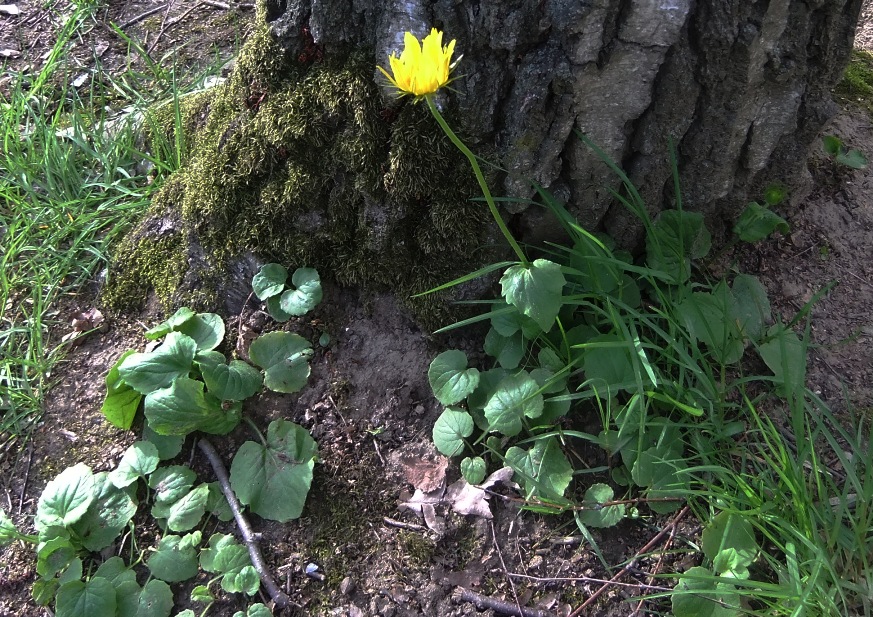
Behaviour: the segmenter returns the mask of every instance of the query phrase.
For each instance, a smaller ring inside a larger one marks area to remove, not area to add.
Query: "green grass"
[[[146,73],[129,72],[116,80],[97,69],[91,88],[80,92],[66,84],[64,52],[80,28],[90,24],[91,8],[79,6],[65,25],[43,69],[28,84],[18,75],[9,97],[0,100],[2,139],[0,143],[0,344],[0,457],[18,450],[42,414],[42,399],[52,380],[52,369],[67,351],[55,333],[69,327],[71,314],[59,312],[60,307],[85,309],[96,300],[97,282],[111,251],[133,221],[145,211],[162,178],[182,164],[185,131],[176,130],[174,141],[163,142],[152,133],[149,153],[142,152],[144,140],[135,120],[148,105],[173,104],[179,125],[178,102],[183,93],[173,71],[148,58]],[[201,84],[205,73],[186,80],[188,92]],[[105,112],[108,104],[117,110],[127,106],[128,114]],[[148,179],[146,162],[156,170]]]

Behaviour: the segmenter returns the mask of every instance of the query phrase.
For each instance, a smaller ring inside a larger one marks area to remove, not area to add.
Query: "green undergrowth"
[[[158,174],[147,171],[174,169],[176,144],[154,139],[151,152],[144,152],[137,121],[143,108],[168,93],[175,99],[204,76],[190,76],[183,87],[172,68],[149,74],[130,73],[115,82],[108,72],[96,70],[88,84],[75,88],[68,83],[72,76],[66,57],[69,46],[81,30],[93,27],[93,6],[75,5],[40,71],[30,74],[9,73],[8,91],[0,100],[2,131],[0,152],[0,333],[0,447],[3,455],[20,450],[11,446],[29,432],[41,413],[42,398],[52,381],[52,369],[64,356],[66,346],[52,332],[51,327],[65,320],[67,331],[72,313],[93,306],[96,288],[93,284],[108,262],[110,250],[119,244],[133,220],[143,215],[162,180]],[[149,83],[151,95],[129,89],[135,76],[140,86]]]
[[[834,94],[844,101],[865,109],[869,114],[873,114],[873,54],[867,51],[857,49],[852,51],[850,62],[845,70],[843,78],[834,90]]]
[[[124,244],[104,296],[111,307],[136,309],[152,286],[165,306],[185,302],[184,273],[172,268],[158,276],[140,270],[162,259],[147,238],[152,222],[170,212],[183,223],[175,231],[186,244],[194,241],[205,249],[209,268],[193,277],[200,282],[221,276],[226,261],[248,251],[286,265],[309,264],[342,283],[389,286],[403,299],[469,267],[472,251],[480,245],[484,218],[481,206],[469,200],[475,193],[475,182],[463,160],[430,117],[424,105],[383,100],[369,55],[337,51],[306,65],[287,58],[272,38],[261,14],[256,31],[243,48],[228,82],[207,95],[182,102],[178,114],[189,136],[186,162],[155,198],[151,214]],[[156,116],[156,125],[171,129],[174,114],[165,109]],[[438,310],[439,303],[426,300],[416,303],[420,311]],[[186,246],[175,246],[163,256],[174,262]],[[172,129],[165,131],[165,139],[173,141]]]

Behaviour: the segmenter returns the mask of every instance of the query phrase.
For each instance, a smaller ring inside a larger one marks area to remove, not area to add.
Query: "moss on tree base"
[[[286,57],[270,35],[261,9],[255,31],[243,48],[230,80],[207,95],[193,97],[182,104],[182,119],[186,130],[187,160],[158,193],[150,214],[120,247],[105,295],[106,303],[119,310],[140,306],[151,287],[168,310],[189,298],[193,287],[200,288],[200,302],[209,302],[201,288],[217,288],[208,281],[223,276],[228,260],[250,252],[293,269],[306,264],[345,284],[388,286],[402,298],[448,280],[471,267],[472,250],[481,245],[487,211],[470,200],[478,191],[467,162],[442,133],[425,106],[404,99],[384,107],[371,58],[359,52],[326,49],[324,58],[306,66]],[[169,215],[180,221],[172,240],[152,238],[151,230]],[[191,241],[201,246],[206,267],[192,276]],[[433,317],[438,305],[429,299],[414,306],[421,317]],[[172,139],[174,114],[165,109],[156,116]]]

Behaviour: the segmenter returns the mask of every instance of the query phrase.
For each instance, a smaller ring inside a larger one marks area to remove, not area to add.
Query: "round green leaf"
[[[584,498],[584,505],[587,509],[578,513],[578,520],[589,527],[604,528],[613,526],[623,519],[625,514],[625,505],[621,504],[599,507],[603,504],[614,500],[614,490],[606,484],[599,483],[591,486],[586,492]]]
[[[150,427],[156,432],[163,435],[186,435],[204,427],[210,422],[224,417],[228,414],[222,409],[220,400],[204,392],[204,383],[183,376],[173,381],[170,387],[160,389],[147,394],[145,401],[145,415]]]
[[[461,472],[465,480],[470,484],[477,485],[482,483],[486,476],[487,468],[485,461],[480,457],[465,457],[461,462],[460,466]]]
[[[250,441],[243,444],[232,461],[230,479],[232,488],[241,502],[247,505],[259,516],[281,522],[298,518],[302,512],[312,479],[312,474],[317,455],[317,444],[302,426],[283,420],[275,420],[268,426],[267,445]]]
[[[80,539],[83,547],[91,551],[99,551],[112,544],[125,528],[136,512],[137,506],[136,502],[131,495],[135,491],[128,491],[118,488],[110,481],[109,474],[105,472],[94,474],[96,497],[89,507],[85,515],[71,527]]]
[[[171,531],[178,532],[190,530],[199,523],[205,511],[209,490],[207,484],[201,484],[183,496],[169,506],[166,517],[158,517],[167,519],[167,526]]]
[[[544,406],[543,395],[538,393],[539,387],[534,379],[525,370],[518,373],[505,377],[500,383],[484,409],[485,416],[489,423],[490,430],[499,432],[507,436],[513,436],[522,431],[522,417],[536,418],[542,413]]]
[[[195,354],[197,350],[197,344],[191,337],[179,332],[171,332],[160,346],[150,353],[135,353],[125,358],[118,368],[119,374],[126,383],[142,394],[148,394],[156,390],[167,387],[176,379],[187,375],[192,367]]]
[[[170,504],[178,500],[183,496],[188,493],[197,477],[195,472],[186,466],[178,465],[158,468],[149,478],[149,486],[154,492],[154,501],[159,504]]]
[[[715,560],[721,551],[728,549],[734,549],[742,561],[742,565],[747,566],[753,562],[759,549],[758,543],[755,537],[754,528],[749,519],[742,515],[723,511],[716,515],[702,533],[701,544],[704,555],[711,560]]]
[[[110,582],[102,578],[93,578],[87,582],[79,580],[69,582],[61,586],[58,590],[56,599],[55,612],[56,617],[90,617],[115,615],[116,609],[116,590]]]
[[[181,537],[176,535],[166,535],[160,541],[155,551],[148,560],[147,565],[153,576],[168,583],[179,582],[194,577],[198,573],[197,554],[196,547],[200,544],[201,535],[199,531]]]
[[[428,379],[435,396],[444,405],[451,405],[461,401],[477,387],[479,380],[479,371],[474,368],[467,368],[467,359],[465,354],[458,350],[448,350],[438,355],[431,363],[428,372]]]
[[[241,401],[254,395],[260,388],[262,384],[262,378],[259,372],[247,363],[239,360],[232,360],[229,365],[223,364],[206,365],[202,367],[203,378],[210,393],[221,400]]]
[[[249,357],[258,366],[264,369],[265,373],[264,385],[275,392],[290,393],[296,392],[304,387],[310,372],[308,360],[313,354],[309,342],[299,335],[286,332],[271,332],[260,337],[252,343],[249,349]]]
[[[151,579],[143,588],[139,595],[136,617],[168,617],[174,606],[173,595],[169,585],[165,582],[161,580]]]
[[[109,478],[116,487],[123,488],[152,473],[157,467],[159,460],[158,450],[155,445],[147,441],[138,441],[129,447],[123,455],[116,469],[111,472]]]
[[[268,299],[281,293],[287,280],[288,272],[285,267],[275,263],[264,264],[252,280],[252,287],[255,294],[259,300],[263,301]]]
[[[322,290],[318,273],[314,268],[298,268],[292,276],[292,282],[296,289],[286,290],[282,295],[280,301],[280,307],[282,311],[293,316],[300,316],[304,315],[316,307],[322,300]]]
[[[544,332],[548,332],[554,323],[562,304],[562,290],[566,282],[559,265],[544,259],[538,259],[527,265],[516,265],[508,268],[501,279],[502,294],[506,302],[518,308],[521,312],[534,320]]]
[[[198,351],[207,351],[215,349],[221,342],[225,335],[225,325],[223,320],[219,315],[212,313],[199,313],[174,330],[185,334],[194,340]]]
[[[281,307],[281,295],[277,295],[271,297],[266,300],[266,307],[268,312],[273,319],[278,322],[283,323],[289,320],[292,316],[291,314],[284,311]]]
[[[437,449],[443,454],[450,457],[456,456],[462,452],[465,446],[464,438],[468,437],[473,433],[474,423],[470,414],[462,410],[451,408],[446,408],[435,422],[432,433],[434,442]]]
[[[157,433],[146,423],[143,430],[142,439],[156,446],[160,460],[168,460],[173,458],[179,454],[184,444],[184,436],[172,435],[161,435]]]
[[[671,596],[672,610],[675,617],[735,617],[740,614],[740,608],[739,595],[733,585],[719,582],[716,576],[706,568],[696,566],[687,570],[677,584]]]
[[[490,356],[495,358],[501,367],[508,370],[512,370],[518,367],[525,353],[525,338],[518,332],[508,337],[501,335],[496,329],[492,327],[487,334],[484,343],[484,351]]]
[[[525,498],[529,499],[536,496],[552,500],[561,500],[573,476],[573,469],[560,447],[560,442],[554,437],[538,438],[530,449],[526,450],[513,446],[506,451],[505,462],[514,469],[518,478],[524,489]]]
[[[67,527],[81,519],[97,496],[98,488],[91,470],[87,465],[81,463],[63,470],[56,478],[48,482],[39,499],[34,524],[39,531],[52,526]]]

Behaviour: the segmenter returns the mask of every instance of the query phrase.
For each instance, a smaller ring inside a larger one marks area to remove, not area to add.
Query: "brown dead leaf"
[[[406,480],[416,489],[428,494],[445,485],[445,477],[449,462],[448,458],[437,454],[434,458],[406,456],[399,460]]]
[[[73,316],[72,325],[76,332],[83,332],[100,327],[105,321],[104,317],[98,309],[92,307],[88,310],[77,313]]]

